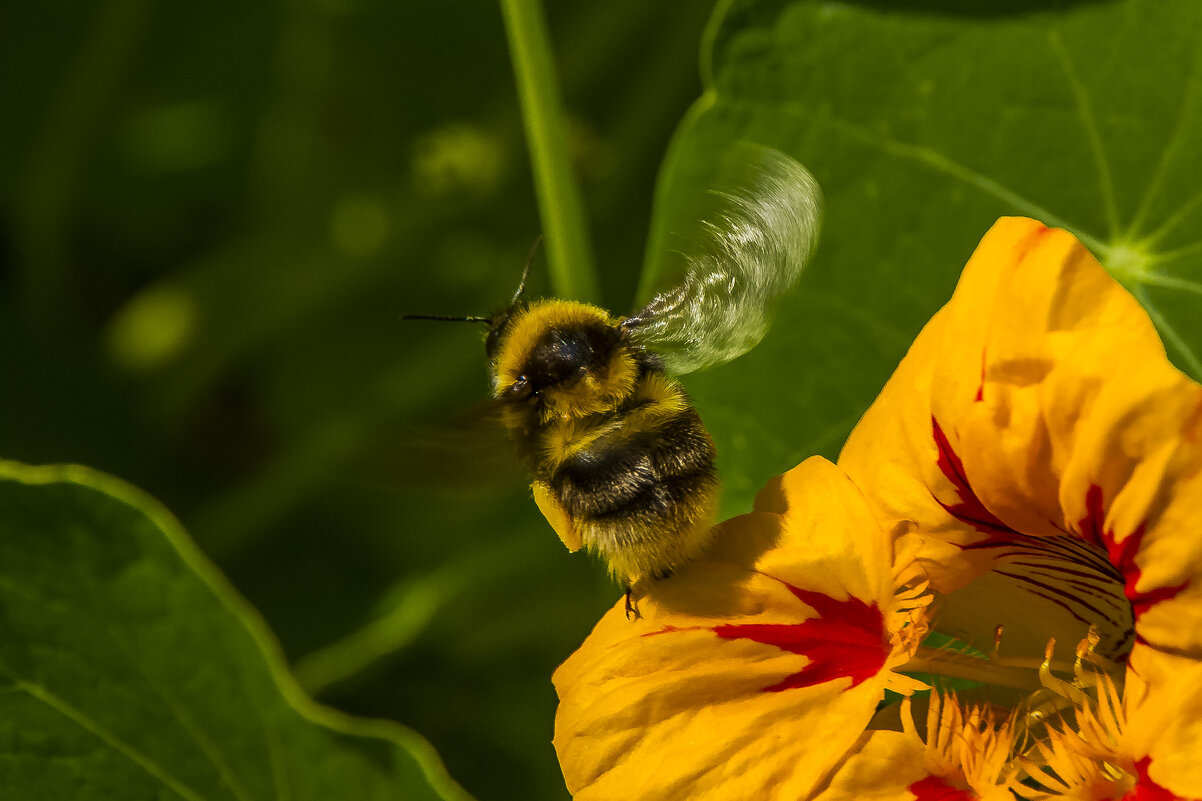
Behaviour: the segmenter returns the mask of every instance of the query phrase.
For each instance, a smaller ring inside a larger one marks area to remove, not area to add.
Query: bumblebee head
[[[485,323],[489,328],[484,342],[492,373],[494,396],[506,407],[505,422],[515,428],[535,423],[586,416],[610,409],[633,392],[638,372],[635,348],[625,330],[602,308],[572,301],[550,300],[527,302],[522,298],[534,253],[533,249],[520,283],[508,305],[488,317],[464,316],[406,315],[404,319],[426,319]]]
[[[506,311],[507,318],[489,330],[495,396],[508,407],[516,411],[527,409],[544,422],[559,418],[581,417],[611,409],[633,391],[638,370],[631,342],[606,311],[591,305],[569,301],[546,300]]]
[[[511,321],[517,316],[521,316],[522,308],[516,304],[512,304],[495,313],[486,320],[489,326],[488,332],[485,339],[485,351],[491,366],[496,364],[501,342],[509,330]]]

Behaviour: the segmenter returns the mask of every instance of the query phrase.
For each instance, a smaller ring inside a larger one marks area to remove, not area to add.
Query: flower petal
[[[967,801],[1013,801],[1014,796],[1005,785],[983,788],[983,795],[968,787],[962,775],[952,778],[939,775],[931,770],[925,744],[911,732],[871,731],[864,734],[860,741],[814,801]]]
[[[622,797],[663,799],[804,798],[855,741],[874,712],[888,677],[889,636],[883,621],[892,601],[890,545],[857,490],[836,467],[817,457],[791,471],[766,495],[779,511],[757,511],[722,524],[708,557],[653,585],[637,602],[641,619],[627,620],[622,602],[608,612],[581,647],[553,676],[561,701],[556,721],[555,744],[569,789],[577,799]]]
[[[925,745],[910,733],[888,731],[865,732],[853,752],[832,777],[825,789],[815,797],[815,801],[915,801],[970,801],[973,797],[968,791],[949,787],[945,781],[932,775],[924,764]]]
[[[925,325],[889,381],[850,436],[839,457],[839,463],[864,491],[887,529],[909,520],[923,534],[933,587],[945,592],[969,582],[975,573],[987,568],[988,560],[956,547],[980,540],[999,521],[983,507],[963,473],[960,433],[955,425],[976,403],[985,378],[985,346],[993,297],[1009,266],[1031,248],[1037,236],[1029,221],[1005,217],[992,228],[969,261],[952,300]]]
[[[1148,788],[1147,795],[1138,798],[1202,798],[1202,713],[1202,662],[1163,654],[1151,648],[1135,646],[1124,690],[1125,724],[1124,739],[1136,760],[1139,786]],[[1156,796],[1152,791],[1162,787],[1164,795]]]
[[[1028,220],[1007,217],[992,227],[973,255],[949,304],[931,320],[846,445],[839,462],[864,490],[887,528],[912,520],[922,543],[919,556],[937,590],[948,593],[965,588],[952,606],[961,611],[958,636],[987,648],[997,623],[1006,623],[1008,645],[1036,652],[1049,635],[1074,640],[1090,622],[1103,630],[1102,653],[1121,657],[1131,648],[1132,618],[1136,637],[1169,651],[1202,656],[1202,481],[1202,389],[1170,365],[1147,314],[1071,235]],[[1040,630],[1022,643],[1023,619],[1040,616]],[[983,606],[998,614],[987,618],[977,611]]]

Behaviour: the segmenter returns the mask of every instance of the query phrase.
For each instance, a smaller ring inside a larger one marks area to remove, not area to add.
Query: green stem
[[[539,0],[499,0],[510,48],[546,243],[553,291],[557,296],[587,301],[598,300],[599,292],[580,192],[574,180],[567,149],[566,120],[559,94],[553,58]]]

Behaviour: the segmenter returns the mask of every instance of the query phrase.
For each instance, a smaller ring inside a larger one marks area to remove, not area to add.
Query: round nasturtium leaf
[[[905,0],[898,2],[734,0],[721,4],[702,47],[704,93],[679,129],[661,174],[644,287],[652,285],[695,198],[709,184],[711,167],[732,142],[747,140],[777,147],[810,168],[825,192],[825,219],[819,247],[795,294],[784,303],[767,338],[752,352],[728,365],[685,380],[718,446],[727,515],[746,510],[762,481],[815,453],[833,456],[927,319],[946,301],[967,258],[993,221],[1004,215],[1028,216],[1073,232],[1148,309],[1176,366],[1202,379],[1202,101],[1202,6],[1192,0],[1128,0],[1062,3]]]
[[[444,773],[431,748],[416,735],[396,724],[356,720],[322,708],[305,698],[283,667],[283,659],[261,621],[205,560],[173,519],[151,499],[121,482],[82,467],[34,467],[0,461],[0,797],[30,799],[228,799],[238,801],[257,799],[469,799]]]

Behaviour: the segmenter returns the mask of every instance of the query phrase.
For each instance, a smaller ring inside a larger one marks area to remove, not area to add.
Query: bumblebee
[[[631,587],[646,579],[659,579],[701,555],[709,540],[719,490],[714,444],[679,382],[671,377],[733,359],[755,345],[766,332],[771,304],[793,285],[816,245],[822,198],[814,179],[802,166],[780,152],[754,145],[740,169],[745,179],[714,194],[720,210],[703,221],[686,259],[683,281],[630,316],[616,318],[594,305],[558,299],[525,301],[526,275],[509,305],[487,317],[411,317],[476,321],[488,324],[485,345],[498,412],[531,473],[536,504],[569,550],[584,548],[600,555],[627,591],[628,613]]]

